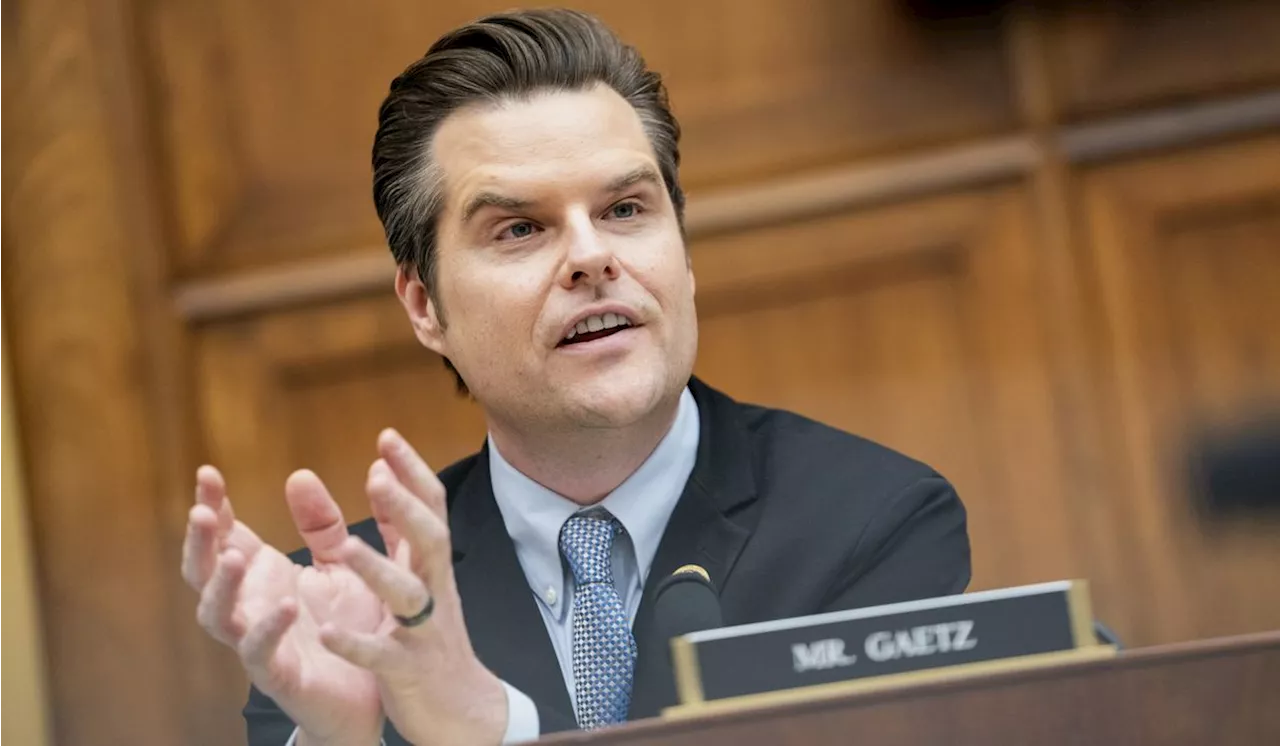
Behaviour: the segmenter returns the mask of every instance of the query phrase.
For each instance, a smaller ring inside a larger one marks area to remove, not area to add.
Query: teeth
[[[620,327],[627,327],[631,325],[630,321],[624,316],[610,312],[602,315],[594,315],[578,322],[574,328],[566,335],[565,340],[570,340],[578,335],[593,332]]]

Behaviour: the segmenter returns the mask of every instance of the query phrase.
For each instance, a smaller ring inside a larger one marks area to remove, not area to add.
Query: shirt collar
[[[700,435],[700,425],[697,404],[687,387],[682,394],[675,421],[672,427],[647,460],[626,480],[599,504],[619,520],[632,540],[640,583],[644,583],[671,514],[682,493],[696,462]]]
[[[694,467],[700,436],[700,425],[697,404],[687,387],[681,395],[674,423],[653,452],[637,470],[598,504],[619,520],[631,540],[639,581],[643,585],[669,518]],[[541,599],[548,588],[558,589],[562,595],[564,579],[558,543],[560,530],[566,520],[581,509],[579,505],[532,480],[507,463],[490,437],[490,473],[494,496],[521,565],[534,592]]]

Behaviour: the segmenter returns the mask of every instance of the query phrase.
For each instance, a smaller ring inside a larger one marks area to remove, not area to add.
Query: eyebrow
[[[467,223],[481,210],[487,207],[494,207],[514,212],[526,211],[533,206],[533,202],[490,192],[479,192],[468,201],[462,215],[462,223]],[[620,192],[639,183],[651,183],[659,186],[663,181],[656,171],[649,164],[636,168],[614,179],[607,184],[605,190],[609,193]]]
[[[623,191],[629,187],[642,182],[651,183],[655,185],[661,185],[662,179],[651,165],[643,165],[613,180],[607,185],[606,190],[611,193]]]
[[[467,204],[463,212],[462,220],[464,224],[470,221],[475,214],[485,207],[495,207],[515,212],[524,211],[531,207],[533,203],[527,200],[523,200],[502,195],[491,192],[479,192]]]

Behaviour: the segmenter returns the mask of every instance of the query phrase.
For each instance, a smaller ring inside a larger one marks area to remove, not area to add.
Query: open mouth
[[[604,338],[633,327],[633,323],[623,315],[612,313],[606,313],[588,317],[578,322],[574,328],[561,340],[558,346],[563,347],[589,342]]]

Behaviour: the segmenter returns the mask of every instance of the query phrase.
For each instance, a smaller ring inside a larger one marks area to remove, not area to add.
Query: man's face
[[[528,99],[472,106],[451,114],[437,130],[431,154],[443,177],[445,201],[437,230],[437,302],[410,303],[412,281],[402,278],[398,283],[422,342],[451,360],[488,414],[520,429],[627,426],[673,401],[692,373],[697,341],[694,283],[676,217],[650,144],[634,109],[612,89],[601,85],[585,91],[540,93]]]

